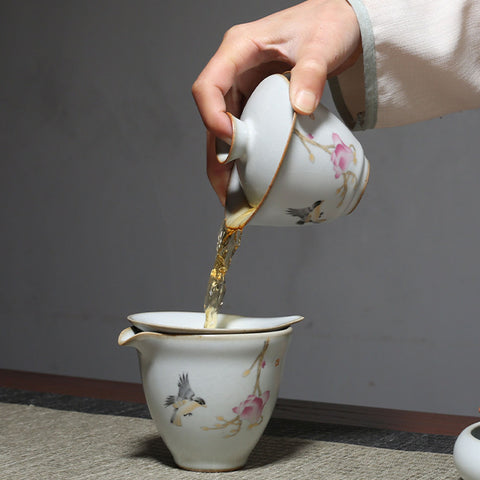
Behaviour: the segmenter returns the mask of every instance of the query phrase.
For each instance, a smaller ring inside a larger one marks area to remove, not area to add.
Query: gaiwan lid
[[[218,313],[218,319],[217,328],[209,329],[204,329],[205,315],[203,312],[189,312],[171,311],[169,312],[148,312],[133,314],[127,317],[131,324],[136,327],[145,332],[153,332],[173,334],[221,334],[244,333],[253,333],[280,330],[288,327],[303,320],[302,316],[297,315],[277,317],[248,317]]]
[[[260,207],[267,196],[285,156],[294,128],[296,116],[289,99],[289,79],[284,75],[276,74],[268,77],[259,84],[248,100],[239,120],[229,114],[232,120],[233,134],[231,145],[217,140],[217,157],[221,164],[236,160],[228,186],[225,213],[225,218],[227,226],[235,228],[244,226]],[[245,182],[245,178],[255,179],[255,181]],[[274,161],[266,161],[267,158]]]

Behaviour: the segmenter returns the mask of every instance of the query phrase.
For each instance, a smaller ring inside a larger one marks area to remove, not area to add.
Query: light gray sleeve
[[[377,89],[375,55],[375,43],[372,26],[368,12],[361,0],[348,0],[354,10],[360,27],[362,42],[362,48],[363,52],[357,63],[351,72],[347,72],[343,77],[334,77],[329,80],[330,89],[336,106],[345,123],[353,130],[360,130],[371,129],[375,127],[377,116]],[[347,105],[347,99],[343,96],[340,78],[348,85],[352,83],[355,85],[348,87],[352,91],[349,96],[356,95],[357,101],[348,102],[353,105],[352,112]]]
[[[338,111],[348,126],[355,130],[397,126],[426,120],[459,111],[480,108],[480,0],[424,0],[420,1],[400,0],[348,0],[357,16],[361,30],[363,53],[354,66],[330,81],[330,86]]]

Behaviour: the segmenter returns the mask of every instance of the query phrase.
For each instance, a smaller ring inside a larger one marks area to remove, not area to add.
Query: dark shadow
[[[160,436],[156,435],[151,435],[139,440],[136,446],[136,450],[129,456],[132,458],[147,458],[156,460],[166,466],[174,468],[178,468],[175,463],[168,449]]]
[[[248,470],[263,467],[296,455],[301,451],[311,442],[309,440],[282,438],[263,435],[251,454],[244,469]],[[152,459],[172,468],[179,468],[175,463],[168,449],[160,436],[154,435],[150,435],[142,439],[139,439],[135,451],[131,453],[130,458],[145,458]]]

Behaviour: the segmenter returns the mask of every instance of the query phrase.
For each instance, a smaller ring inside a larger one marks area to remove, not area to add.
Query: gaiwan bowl
[[[231,321],[224,320],[223,327],[216,333],[201,328],[205,313],[183,312],[149,312],[128,317],[132,325],[121,332],[117,342],[121,345],[137,348],[143,386],[150,413],[162,438],[178,466],[187,470],[204,471],[230,471],[243,467],[270,419],[277,399],[293,324],[301,320],[300,316],[266,319],[250,318],[251,327],[242,322],[245,317],[229,316]],[[190,332],[186,320],[193,322]]]
[[[321,104],[310,117],[297,115],[292,108],[289,97],[289,81],[287,76],[276,74],[268,77],[259,84],[248,100],[239,119],[230,114],[233,134],[229,144],[217,139],[215,146],[216,157],[220,163],[232,163],[232,171],[227,192],[225,215],[226,225],[232,228],[243,228],[246,224],[268,226],[303,226],[328,222],[351,213],[358,205],[368,183],[370,165],[359,142],[343,122]]]

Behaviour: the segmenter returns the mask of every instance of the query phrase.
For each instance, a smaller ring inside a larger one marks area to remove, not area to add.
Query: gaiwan
[[[217,329],[204,329],[204,312],[150,312],[129,316],[131,326],[121,332],[117,342],[122,346],[131,346],[137,349],[144,391],[149,409],[160,435],[171,453],[176,464],[184,469],[202,471],[229,471],[243,467],[262,434],[271,416],[277,399],[293,325],[304,318],[299,316],[260,318],[218,314]]]

